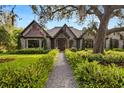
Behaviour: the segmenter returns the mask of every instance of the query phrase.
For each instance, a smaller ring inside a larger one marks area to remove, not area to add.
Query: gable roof
[[[80,37],[82,34],[84,32],[73,27],[70,27],[71,31],[75,34],[77,38],[81,38]]]
[[[61,28],[62,27],[55,27],[47,31],[50,36],[53,37],[54,37],[56,33],[58,33]]]
[[[70,29],[68,30],[73,34],[76,39],[77,37],[76,36],[65,23],[64,26],[53,36],[55,37],[61,32],[59,31],[63,31],[64,28],[66,32],[66,29]]]
[[[34,20],[21,32],[21,36],[24,36],[24,37],[43,37],[43,33],[42,32],[43,31],[46,34],[46,36],[51,36]],[[25,31],[27,31],[28,28],[34,24],[36,24],[36,26],[38,26],[41,29],[38,31],[38,30],[35,30],[35,32],[32,30],[27,33],[26,33],[26,35],[23,35],[25,33]],[[41,30],[43,30],[41,31]],[[35,33],[35,35],[34,34]],[[32,33],[32,34],[31,34]]]
[[[86,30],[84,31],[82,31],[82,35],[80,35],[80,39],[81,38],[87,33],[92,34],[90,35],[96,36],[96,33],[94,31]]]
[[[55,27],[47,31],[48,32],[50,36],[54,38],[61,30],[62,29],[65,27],[67,27],[76,38],[79,38],[81,36],[82,32],[82,31],[77,29],[73,27],[68,27],[66,24],[62,27]]]

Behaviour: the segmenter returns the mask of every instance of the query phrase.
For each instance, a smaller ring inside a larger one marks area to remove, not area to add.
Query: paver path
[[[77,85],[73,77],[72,72],[70,67],[67,63],[63,52],[61,52],[60,54],[59,52],[57,63],[56,63],[54,68],[51,74],[47,83],[47,88],[72,88],[77,87]]]

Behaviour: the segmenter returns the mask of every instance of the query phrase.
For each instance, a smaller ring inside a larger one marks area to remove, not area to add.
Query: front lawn
[[[1,54],[0,58],[3,59],[9,58],[11,59],[12,57],[12,60],[7,62],[0,63],[0,87],[3,88],[38,88],[45,87],[47,80],[48,80],[49,72],[51,72],[51,71],[53,67],[54,61],[55,63],[56,56],[58,52],[58,50],[53,50],[48,53],[46,54],[36,54],[32,55],[34,54],[16,55],[7,55],[7,54],[5,55]]]
[[[4,63],[0,63],[0,71],[6,69],[8,67],[10,67],[14,69],[24,69],[22,68],[26,67],[35,62],[38,62],[39,60],[40,57],[41,59],[42,54],[34,54],[36,55],[30,54],[22,54],[24,55],[20,54],[22,55],[18,54],[10,54],[12,55],[6,54],[0,54],[0,58],[4,59],[7,58],[12,58],[13,60],[12,61],[8,61],[8,63],[5,59]]]

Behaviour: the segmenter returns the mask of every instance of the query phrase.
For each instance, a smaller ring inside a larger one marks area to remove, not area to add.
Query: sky
[[[17,18],[17,22],[16,23],[17,27],[21,27],[24,28],[29,24],[30,24],[31,21],[32,23],[32,20],[36,20],[37,22],[37,16],[34,14],[33,13],[30,7],[26,5],[17,5],[14,11],[19,17],[19,18]],[[87,24],[91,21],[88,21],[94,17],[88,17],[84,24],[80,25],[77,23],[76,24],[76,20],[75,22],[76,18],[71,19],[68,21],[64,19],[60,21],[56,21],[56,20],[51,21],[46,24],[47,29],[51,29],[57,26],[63,26],[65,24],[69,25],[67,26],[72,26],[80,30],[81,30],[85,27],[87,27]],[[114,18],[110,20],[108,28],[112,28],[116,26],[117,26],[117,20],[119,19],[116,18]],[[10,10],[12,6],[8,7],[7,6],[6,10]],[[22,19],[20,20],[19,20],[20,17]],[[97,20],[96,18],[95,20]]]

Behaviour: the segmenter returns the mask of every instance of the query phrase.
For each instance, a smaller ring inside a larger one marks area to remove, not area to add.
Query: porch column
[[[51,49],[51,41],[48,37],[46,40],[48,50],[49,49]]]
[[[119,42],[119,48],[123,48],[123,40],[118,40]]]
[[[82,49],[82,39],[79,40],[80,44],[80,48],[78,49]]]
[[[42,48],[42,39],[40,39],[39,42],[39,48]]]
[[[67,48],[69,48],[69,41],[71,40],[67,39],[66,38],[67,42],[66,41],[67,45]]]
[[[106,48],[110,48],[110,39],[107,39],[106,42]]]
[[[23,38],[20,39],[21,47],[22,49],[25,48],[25,39]]]

